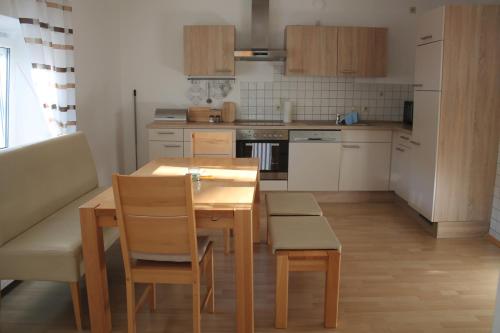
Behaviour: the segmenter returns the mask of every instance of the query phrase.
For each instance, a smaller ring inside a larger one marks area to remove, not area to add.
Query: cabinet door
[[[387,28],[345,27],[340,27],[338,30],[338,70],[340,74],[361,77],[382,77],[386,76],[387,66]]]
[[[183,146],[183,142],[156,141],[149,141],[149,154],[150,160],[154,160],[163,157],[183,157],[184,155]]]
[[[333,27],[305,26],[288,26],[286,29],[286,47],[287,51],[286,70],[287,75],[333,76],[337,74],[337,28]]]
[[[340,163],[340,144],[336,143],[290,143],[289,150],[289,158],[288,191],[338,191]]]
[[[439,7],[418,17],[417,22],[417,45],[420,45],[433,42],[440,40],[443,40],[444,32],[444,15],[445,11],[444,7]]]
[[[391,169],[390,189],[394,191],[402,198],[408,202],[408,193],[409,181],[408,177],[409,173],[409,167],[410,165],[409,160],[410,156],[409,152],[409,148],[398,144],[393,145]]]
[[[385,191],[389,190],[390,167],[391,157],[391,143],[344,143],[342,147],[341,169],[339,187],[339,191]]]
[[[434,43],[417,46],[416,54],[415,73],[415,82],[417,90],[440,91],[441,89],[442,74],[443,54],[443,42],[439,41]]]
[[[414,118],[411,144],[409,200],[409,204],[425,217],[432,221],[433,217],[434,194],[436,165],[436,157],[438,126],[438,122],[440,103],[440,93],[428,91],[416,91],[414,97]]]
[[[185,75],[196,76],[223,76],[234,75],[234,58],[235,30],[235,26],[184,26],[184,71]]]

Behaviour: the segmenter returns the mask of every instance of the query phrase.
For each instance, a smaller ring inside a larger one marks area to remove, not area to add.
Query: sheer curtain
[[[59,135],[76,131],[75,79],[72,16],[71,0],[13,0],[15,10],[22,28],[22,32],[28,49],[32,67],[32,77],[36,92],[44,111],[44,115],[49,125],[52,135]]]

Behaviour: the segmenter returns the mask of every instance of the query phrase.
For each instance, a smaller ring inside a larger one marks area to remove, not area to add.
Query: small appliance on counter
[[[157,121],[183,122],[187,122],[187,113],[188,113],[187,109],[156,109],[155,111],[154,120]]]
[[[282,108],[283,114],[283,123],[290,123],[292,122],[293,114],[293,106],[292,101],[286,100],[287,101],[283,101],[281,108]]]
[[[413,123],[413,101],[405,101],[404,104],[403,119],[403,123],[411,126]]]
[[[227,123],[231,123],[235,122],[236,114],[236,104],[232,102],[225,102],[223,103],[222,112],[222,122]]]

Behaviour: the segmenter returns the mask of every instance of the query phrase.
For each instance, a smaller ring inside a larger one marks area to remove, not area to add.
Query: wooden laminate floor
[[[323,209],[343,245],[340,300],[340,324],[337,330],[322,329],[323,289],[323,276],[318,273],[294,273],[290,278],[289,332],[409,333],[448,332],[458,333],[491,332],[491,328],[500,263],[500,249],[482,239],[468,240],[436,240],[425,234],[405,211],[394,203],[367,203],[363,204],[322,204]],[[24,282],[3,297],[0,309],[0,332],[56,332],[60,333],[75,332],[69,289],[65,284],[42,282]],[[191,332],[191,291],[189,286],[160,286],[159,290],[159,311],[151,315],[146,308],[138,314],[138,332]],[[216,315],[204,313],[202,317],[202,332],[235,332],[233,256],[223,256],[221,233],[214,236],[216,243]],[[274,259],[263,243],[255,248],[255,319],[256,332],[284,332],[273,328],[274,304]],[[109,253],[108,260],[113,325],[116,332],[126,332],[125,290],[119,248],[115,245]],[[85,327],[89,326],[85,303]]]

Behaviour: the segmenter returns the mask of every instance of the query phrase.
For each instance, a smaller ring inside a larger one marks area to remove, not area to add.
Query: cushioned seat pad
[[[329,224],[328,220],[322,216],[273,216],[269,218],[269,228],[273,252],[280,250],[341,250],[341,244]]]
[[[283,193],[270,193],[266,195],[267,209],[267,214],[271,216],[322,216],[322,211],[314,197],[311,193],[293,193],[285,192]]]
[[[138,260],[156,261],[169,262],[191,262],[191,254],[154,254],[148,253],[132,252],[131,255],[132,258]],[[206,251],[209,244],[209,236],[199,236],[197,239],[198,257],[199,261],[201,261]]]
[[[96,188],[72,202],[0,247],[0,279],[37,280],[72,282],[78,281],[84,273],[83,266],[79,207],[104,190],[104,188]],[[105,228],[103,232],[105,249],[109,248],[119,237],[118,228]]]

